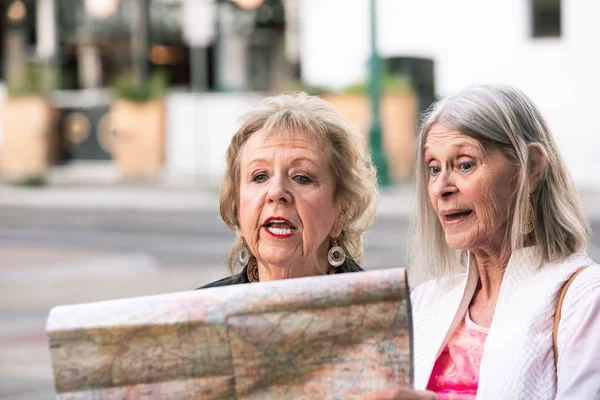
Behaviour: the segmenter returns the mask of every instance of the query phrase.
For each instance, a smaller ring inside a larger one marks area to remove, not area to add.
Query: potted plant
[[[49,165],[57,161],[60,153],[60,142],[57,130],[58,116],[58,110],[52,106],[46,96],[58,80],[56,71],[34,65],[24,65],[9,76],[7,84],[8,97],[0,109],[0,122],[2,126],[3,141],[0,147],[0,174],[10,181],[41,180]]]
[[[164,96],[167,81],[165,73],[156,70],[147,81],[141,82],[131,75],[124,75],[118,78],[113,85],[115,100],[111,106],[110,117],[110,124],[112,135],[112,153],[116,164],[124,178],[149,178],[156,177],[161,171],[164,161],[164,131],[165,111]]]
[[[383,135],[383,146],[390,166],[391,178],[396,182],[411,180],[414,158],[414,149],[416,138],[416,126],[418,115],[418,99],[410,80],[400,76],[393,76],[387,75],[382,80],[382,95],[380,105],[380,113]],[[339,92],[325,93],[322,97],[336,107],[345,118],[359,128],[368,141],[371,118],[371,109],[368,94],[368,86],[363,83],[356,83]]]

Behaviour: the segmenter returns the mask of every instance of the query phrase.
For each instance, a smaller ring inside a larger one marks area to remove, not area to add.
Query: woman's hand
[[[414,389],[406,387],[400,387],[398,388],[381,390],[373,392],[367,395],[364,399],[373,400],[436,400],[437,398],[434,392],[428,391],[415,391]]]

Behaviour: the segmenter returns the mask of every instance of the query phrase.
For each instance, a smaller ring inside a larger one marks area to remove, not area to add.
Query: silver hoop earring
[[[246,267],[248,265],[250,258],[250,252],[246,245],[244,241],[243,240],[238,256],[239,262],[242,267]]]
[[[328,263],[334,267],[338,267],[344,263],[346,259],[346,255],[344,249],[338,245],[337,239],[333,239],[333,245],[330,249],[328,253]]]

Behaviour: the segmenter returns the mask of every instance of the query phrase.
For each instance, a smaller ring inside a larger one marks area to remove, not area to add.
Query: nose
[[[432,194],[439,199],[443,199],[448,197],[454,193],[458,192],[458,189],[455,184],[452,173],[451,171],[442,171],[438,177],[434,181],[430,183],[431,187]]]
[[[287,180],[284,176],[277,174],[270,179],[270,183],[267,195],[267,200],[270,202],[277,202],[286,204],[290,204],[292,202],[293,198],[289,189]]]

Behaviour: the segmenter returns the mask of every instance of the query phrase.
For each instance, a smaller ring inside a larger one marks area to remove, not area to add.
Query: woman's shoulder
[[[467,277],[467,272],[429,280],[418,285],[411,290],[411,302],[415,308],[419,308],[437,305],[443,303],[456,296],[461,296],[464,290]]]
[[[582,271],[575,278],[570,285],[566,293],[564,306],[566,309],[578,307],[583,303],[596,302],[600,302],[600,265],[595,263],[588,266],[583,267]]]
[[[221,279],[207,284],[196,289],[201,289],[215,287],[227,286],[231,285],[248,283],[250,282],[247,276],[247,270],[246,268],[238,274],[227,277]],[[347,259],[343,264],[338,267],[334,269],[333,273],[337,274],[339,273],[360,272],[365,270],[353,260]]]
[[[336,273],[356,272],[360,272],[365,270],[353,260],[351,259],[347,259],[343,264],[338,267],[334,269],[333,273],[338,274]]]
[[[567,257],[564,261],[551,265],[552,269],[558,272],[555,274],[559,290],[556,294],[557,298],[559,293],[570,278],[575,277],[569,285],[564,300],[564,305],[566,309],[571,305],[575,305],[583,301],[587,301],[592,300],[594,294],[600,294],[600,265],[587,256],[587,252],[583,251]]]
[[[460,273],[456,274],[434,279],[428,280],[419,284],[413,288],[411,293],[415,294],[426,293],[434,291],[441,291],[439,290],[447,291],[460,286],[463,285],[467,277],[467,273],[465,271]]]
[[[201,289],[216,287],[227,286],[231,285],[249,283],[247,275],[246,268],[244,270],[237,274],[227,277],[218,280],[197,288],[196,290]]]
[[[600,393],[600,370],[595,356],[600,352],[600,343],[598,339],[600,335],[600,290],[600,265],[594,264],[585,268],[572,282],[568,289],[562,305],[562,310],[557,337],[558,351],[558,388],[557,399],[567,393],[574,398],[591,398]]]

